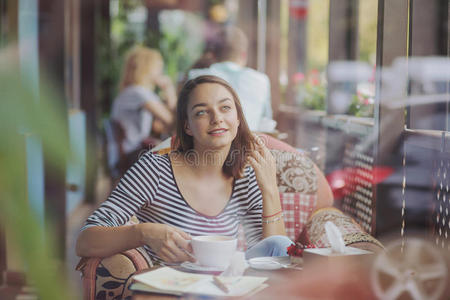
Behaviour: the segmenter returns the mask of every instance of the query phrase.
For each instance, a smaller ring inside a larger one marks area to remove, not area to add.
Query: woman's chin
[[[229,148],[231,145],[231,143],[211,143],[208,148],[212,150],[225,150],[229,149]]]
[[[231,142],[227,140],[223,139],[223,140],[216,139],[218,140],[208,141],[207,143],[203,144],[203,148],[207,150],[215,150],[213,151],[227,150],[230,148],[231,144]]]

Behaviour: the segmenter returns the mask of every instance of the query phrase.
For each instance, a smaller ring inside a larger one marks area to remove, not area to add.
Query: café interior
[[[216,30],[222,26],[238,26],[248,38],[247,67],[266,74],[270,81],[271,110],[277,127],[261,131],[310,158],[324,175],[333,195],[333,207],[358,225],[359,230],[383,246],[371,267],[372,272],[390,273],[392,287],[376,280],[345,282],[338,271],[331,277],[314,270],[308,273],[311,285],[326,294],[311,294],[303,299],[364,299],[356,292],[343,296],[342,288],[350,291],[357,286],[367,286],[371,291],[367,299],[449,299],[450,268],[450,173],[450,67],[450,5],[448,0],[189,0],[0,0],[0,137],[0,287],[0,299],[86,299],[85,282],[76,267],[80,259],[75,252],[76,238],[87,217],[105,200],[120,177],[111,161],[113,135],[108,127],[113,102],[117,94],[125,53],[136,44],[159,50],[164,60],[164,72],[180,87],[186,74],[207,48]],[[296,275],[284,279],[286,299],[302,299],[302,288],[295,289]],[[407,255],[402,267],[422,275],[408,278],[393,271],[390,265]],[[337,281],[335,290],[318,288],[326,280]],[[166,133],[151,132],[158,143],[171,136]],[[445,266],[427,270],[425,264]],[[101,299],[114,299],[107,293]],[[126,299],[145,299],[135,295]]]

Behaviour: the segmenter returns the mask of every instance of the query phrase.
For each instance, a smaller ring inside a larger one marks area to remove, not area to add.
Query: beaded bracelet
[[[266,216],[262,215],[262,218],[268,218],[273,217],[283,212],[282,211],[283,210],[278,211],[277,213],[270,215]]]
[[[262,220],[262,223],[267,224],[276,222],[280,220],[284,215],[282,212],[281,215],[280,215],[275,218],[271,220]]]

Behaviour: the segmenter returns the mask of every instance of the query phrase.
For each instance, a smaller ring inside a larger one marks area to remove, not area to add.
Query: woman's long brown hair
[[[210,75],[203,75],[195,78],[186,82],[180,92],[177,107],[176,135],[175,140],[175,147],[179,152],[186,153],[194,148],[193,136],[188,135],[185,131],[185,124],[188,122],[187,109],[190,93],[200,84],[211,83],[220,84],[230,92],[233,97],[237,112],[237,115],[240,122],[235,139],[233,140],[228,154],[223,167],[223,172],[227,175],[236,178],[242,177],[243,171],[246,164],[246,160],[248,152],[254,150],[256,142],[246,122],[238,95],[226,81],[216,76]]]

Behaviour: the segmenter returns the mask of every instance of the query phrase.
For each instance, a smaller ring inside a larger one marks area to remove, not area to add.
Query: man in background
[[[228,82],[236,91],[240,99],[245,117],[251,131],[270,131],[274,129],[276,123],[272,119],[271,97],[270,90],[270,82],[267,75],[250,68],[246,67],[248,51],[248,40],[242,30],[236,27],[229,26],[222,29],[219,33],[218,41],[221,41],[214,54],[218,62],[211,65],[207,68],[189,70],[188,79],[192,79],[202,75],[214,75],[220,77]]]

